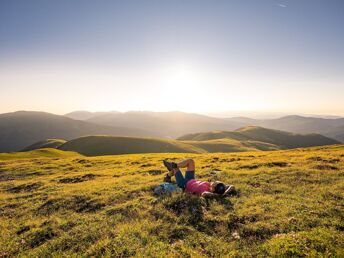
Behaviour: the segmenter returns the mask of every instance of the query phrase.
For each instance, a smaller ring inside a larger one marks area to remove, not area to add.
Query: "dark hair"
[[[224,184],[220,182],[221,183],[218,183],[216,184],[214,192],[218,194],[222,194],[224,193],[226,189]]]

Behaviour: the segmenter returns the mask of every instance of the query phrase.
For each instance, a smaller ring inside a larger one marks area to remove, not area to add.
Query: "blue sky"
[[[13,1],[1,0],[0,5],[0,86],[1,94],[0,113],[24,109],[62,113],[77,109],[98,110],[150,110],[159,111],[178,110],[190,112],[225,111],[230,110],[276,111],[300,113],[323,113],[344,115],[344,50],[344,1],[295,0],[229,1],[70,1]]]

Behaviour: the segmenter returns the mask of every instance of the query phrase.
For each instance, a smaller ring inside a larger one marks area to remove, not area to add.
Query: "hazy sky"
[[[161,111],[178,110],[190,112],[241,110],[330,114],[344,115],[344,1],[324,0],[260,0],[192,1],[186,0],[128,1],[93,1],[81,0],[32,1],[0,0],[0,113],[18,110],[42,110],[60,114],[74,110],[107,111],[146,110]]]

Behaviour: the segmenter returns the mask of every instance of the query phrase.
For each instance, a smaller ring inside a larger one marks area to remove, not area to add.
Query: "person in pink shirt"
[[[195,163],[193,159],[187,159],[178,163],[170,162],[163,160],[164,166],[170,171],[165,178],[165,180],[170,181],[171,176],[174,175],[176,179],[177,184],[180,188],[184,189],[185,192],[198,195],[202,197],[208,197],[215,196],[224,195],[235,192],[235,189],[233,185],[228,186],[223,183],[219,181],[208,182],[204,181],[196,180],[195,177]],[[185,176],[184,177],[179,168],[186,168]]]

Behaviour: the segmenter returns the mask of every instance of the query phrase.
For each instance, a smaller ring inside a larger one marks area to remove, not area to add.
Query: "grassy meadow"
[[[233,153],[208,153],[196,154],[168,153],[86,157],[76,153],[52,149],[0,155],[0,257],[22,256],[27,257],[132,257],[305,257],[344,257],[344,144],[303,149]],[[161,197],[153,196],[153,188],[162,182],[165,171],[161,161],[166,158],[178,160],[192,157],[196,162],[196,176],[201,180],[217,179],[236,186],[238,193],[224,199],[204,199],[182,193]]]

